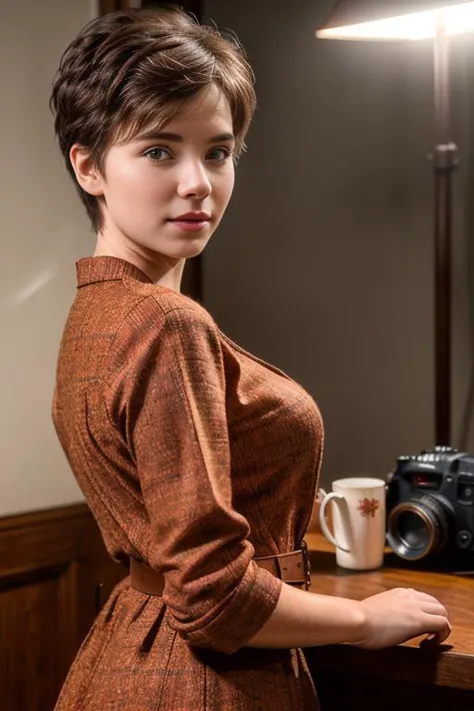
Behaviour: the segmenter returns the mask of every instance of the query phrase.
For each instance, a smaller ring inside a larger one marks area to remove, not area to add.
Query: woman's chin
[[[172,251],[170,251],[170,255],[178,259],[190,259],[197,256],[202,253],[204,249],[207,244],[208,240],[205,241],[196,239],[195,241],[191,241],[185,245],[180,245],[180,248]]]

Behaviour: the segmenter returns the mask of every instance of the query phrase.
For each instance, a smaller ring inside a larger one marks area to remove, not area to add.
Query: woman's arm
[[[437,599],[427,594],[411,589],[395,589],[375,595],[360,601],[306,592],[283,584],[279,600],[270,618],[246,646],[274,648],[303,647],[331,644],[348,643],[368,649],[377,649],[398,644],[416,636],[427,633],[435,636],[441,642],[447,638],[451,630],[446,610]]]
[[[137,556],[164,574],[163,600],[167,607],[167,622],[189,645],[231,653],[244,646],[268,620],[279,600],[283,582],[253,562],[255,551],[250,539],[250,523],[233,506],[230,447],[227,417],[225,372],[219,332],[211,317],[197,304],[172,292],[159,291],[155,299],[155,287],[150,286],[150,297],[142,299],[128,316],[114,342],[114,358],[110,366],[111,378],[106,391],[109,414],[136,468],[138,501],[143,507],[142,527],[136,529]]]

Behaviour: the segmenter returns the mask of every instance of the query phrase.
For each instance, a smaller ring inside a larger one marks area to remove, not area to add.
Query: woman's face
[[[124,144],[113,145],[106,156],[100,191],[103,214],[102,238],[124,250],[152,257],[151,252],[173,259],[189,258],[201,253],[220,221],[231,197],[234,184],[234,165],[232,155],[235,145],[230,107],[226,98],[215,86],[193,100],[159,132],[151,130]]]

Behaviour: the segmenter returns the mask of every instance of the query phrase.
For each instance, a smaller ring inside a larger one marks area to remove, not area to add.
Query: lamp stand
[[[449,140],[450,120],[448,39],[443,20],[440,16],[437,26],[437,33],[434,43],[434,70],[435,126],[436,144],[433,155],[433,163],[435,182],[435,218],[434,222],[435,274],[435,427],[436,445],[450,446],[451,442],[451,249],[452,207],[452,176],[458,165],[458,155],[457,146]]]

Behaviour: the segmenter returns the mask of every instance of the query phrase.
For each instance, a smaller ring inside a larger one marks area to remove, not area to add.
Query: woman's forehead
[[[228,129],[232,130],[232,112],[228,101],[223,92],[216,87],[213,87],[185,102],[170,120],[162,127],[168,129],[171,127],[179,125],[196,124],[200,122],[204,125],[217,124],[227,124]]]
[[[156,120],[151,120],[136,132],[134,138],[138,140],[152,137],[159,133],[179,134],[202,133],[210,136],[226,134],[228,139],[232,138],[233,128],[232,114],[228,100],[223,93],[219,92],[202,96],[194,97],[180,106],[169,119],[158,116]]]
[[[159,134],[167,134],[201,136],[209,140],[216,136],[223,136],[220,140],[230,140],[234,137],[232,113],[229,102],[223,91],[213,86],[186,100],[174,105],[161,106],[157,103],[156,111],[149,110],[146,117],[139,113],[119,129],[111,143],[117,145],[161,137]]]

